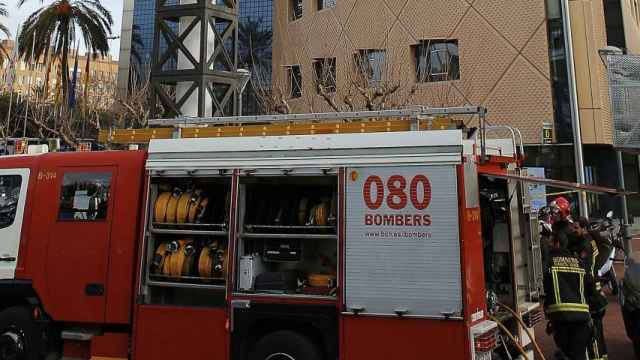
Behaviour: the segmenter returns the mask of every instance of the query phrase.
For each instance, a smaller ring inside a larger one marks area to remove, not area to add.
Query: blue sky
[[[5,0],[9,14],[9,18],[0,18],[1,21],[11,30],[12,36],[15,36],[18,26],[32,13],[42,5],[40,0],[27,0],[25,4],[18,9],[17,4],[18,0]],[[113,17],[114,23],[112,30],[114,36],[119,36],[121,29],[123,1],[121,0],[101,0],[104,6],[111,11]],[[117,59],[119,53],[120,43],[119,39],[110,41],[111,55]],[[48,4],[53,2],[53,0],[44,0],[43,3]],[[5,38],[4,33],[0,37],[1,38]]]

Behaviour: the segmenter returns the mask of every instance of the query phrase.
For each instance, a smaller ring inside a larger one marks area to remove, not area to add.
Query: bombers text
[[[364,224],[367,226],[431,226],[432,222],[431,215],[427,214],[370,214],[368,213],[364,215]]]

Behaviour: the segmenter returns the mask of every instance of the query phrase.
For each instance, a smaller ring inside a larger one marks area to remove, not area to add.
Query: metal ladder
[[[527,235],[528,245],[529,280],[528,293],[530,301],[537,302],[542,295],[543,287],[542,251],[538,219],[538,215],[534,213],[531,207],[531,198],[529,192],[529,185],[525,183],[520,183],[521,189],[521,198],[522,210],[525,220],[528,224],[528,231]],[[526,168],[519,168],[515,171],[521,176],[528,176]]]

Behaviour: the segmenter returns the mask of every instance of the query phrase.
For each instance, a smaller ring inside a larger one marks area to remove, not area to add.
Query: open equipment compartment
[[[222,174],[217,176],[156,176],[150,178],[150,202],[147,226],[147,236],[145,256],[144,278],[147,290],[144,294],[144,303],[192,306],[208,306],[224,302],[228,264],[227,251],[228,247],[231,186],[231,176]]]
[[[314,174],[292,175],[285,171],[278,174],[265,175],[248,173],[240,177],[239,185],[237,281],[234,288],[239,294],[264,294],[290,296],[306,296],[335,297],[336,293],[338,234],[338,178],[336,172],[324,170]]]

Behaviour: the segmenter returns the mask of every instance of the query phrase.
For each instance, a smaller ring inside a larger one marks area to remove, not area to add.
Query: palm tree
[[[148,59],[143,59],[143,51],[145,50],[145,46],[139,25],[134,24],[132,29],[131,48],[131,52],[130,56],[131,66],[132,70],[130,74],[130,81],[141,82],[143,81],[149,66]]]
[[[7,17],[8,13],[6,9],[6,4],[2,2],[0,2],[0,17]],[[12,36],[8,28],[2,23],[0,23],[0,32],[4,33],[7,37],[8,37]],[[6,50],[0,43],[0,64],[1,62],[3,56],[4,56],[8,57],[8,53],[7,55]]]
[[[242,96],[246,99],[243,103],[243,112],[247,114],[255,114],[267,111],[264,107],[265,103],[262,99],[269,90],[271,78],[272,42],[273,34],[271,30],[264,29],[262,24],[264,23],[261,18],[257,19],[248,18],[240,23],[238,27],[239,57],[239,66],[251,71],[251,77],[250,82]]]
[[[30,15],[25,22],[19,37],[19,52],[26,62],[36,61],[48,53],[49,48],[51,44],[53,55],[60,59],[62,70],[62,81],[63,103],[66,107],[69,90],[68,80],[69,76],[69,55],[70,49],[76,41],[82,41],[88,52],[92,53],[94,57],[98,55],[105,56],[109,53],[108,39],[111,35],[112,17],[109,11],[101,4],[100,0],[56,0],[52,4],[44,6]],[[22,6],[27,0],[18,0],[18,6]]]
[[[271,59],[272,31],[261,28],[263,23],[262,19],[256,19],[248,18],[247,20],[240,23],[238,31],[239,49],[239,60],[241,66],[248,67],[251,71],[254,68],[263,69],[271,67]]]
[[[139,65],[143,64],[143,60],[141,51],[143,51],[145,45],[143,39],[141,32],[140,26],[137,24],[133,24],[132,28],[131,49],[131,53],[132,63],[134,62]]]

